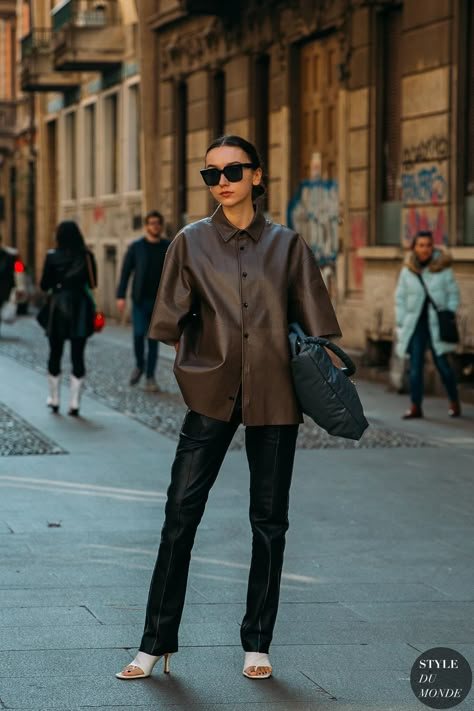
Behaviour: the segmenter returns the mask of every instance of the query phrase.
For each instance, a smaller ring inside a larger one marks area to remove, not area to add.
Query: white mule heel
[[[121,671],[114,676],[120,679],[133,679],[146,678],[150,676],[156,663],[162,658],[164,657],[164,673],[170,673],[170,664],[169,664],[171,653],[166,653],[163,655],[158,656],[150,655],[144,652],[138,652],[134,660]]]
[[[252,679],[264,679],[269,678],[272,674],[272,666],[271,666],[268,654],[256,652],[245,652],[243,675]]]

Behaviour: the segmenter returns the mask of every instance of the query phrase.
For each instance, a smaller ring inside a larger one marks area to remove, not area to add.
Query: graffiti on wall
[[[404,242],[405,246],[409,246],[414,236],[420,231],[432,231],[435,245],[448,245],[448,227],[446,209],[442,206],[430,206],[421,208],[417,207],[411,207],[404,210],[403,225]]]
[[[315,254],[320,266],[333,265],[337,257],[338,243],[339,210],[338,187],[337,181],[318,179],[304,181],[300,184],[297,192],[290,202],[288,208],[287,220],[290,227],[302,235],[305,240],[310,246]]]
[[[335,297],[335,276],[338,247],[338,228],[340,221],[340,217],[337,181],[323,179],[317,177],[312,180],[306,180],[301,182],[295,195],[290,201],[288,208],[287,219],[288,225],[302,236],[309,245],[314,253],[321,269],[322,274],[331,297]]]
[[[408,170],[401,174],[402,190],[402,197],[403,203],[425,203],[436,204],[447,200],[447,181],[443,174],[442,169],[436,165],[430,165],[432,166]]]
[[[443,136],[438,136],[434,135],[426,140],[421,141],[417,144],[405,147],[403,151],[403,164],[406,166],[413,166],[415,163],[441,161],[448,158],[449,148],[449,143],[447,138]]]

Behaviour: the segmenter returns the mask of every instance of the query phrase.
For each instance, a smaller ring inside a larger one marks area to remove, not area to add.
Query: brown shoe
[[[130,377],[129,384],[132,386],[136,385],[140,380],[142,376],[143,372],[143,370],[137,367],[132,372]]]
[[[407,411],[403,414],[402,419],[410,419],[423,418],[423,413],[421,407],[413,404]]]
[[[461,414],[461,409],[459,401],[453,401],[449,403],[449,407],[448,414],[451,417],[459,417]]]

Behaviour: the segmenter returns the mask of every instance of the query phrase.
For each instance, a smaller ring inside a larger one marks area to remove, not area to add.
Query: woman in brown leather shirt
[[[268,655],[278,608],[280,581],[288,519],[289,494],[298,428],[302,419],[291,379],[288,343],[288,323],[297,320],[305,332],[315,336],[340,336],[338,323],[313,253],[298,233],[267,220],[253,202],[263,193],[261,164],[255,147],[239,136],[224,136],[211,143],[206,153],[206,166],[200,173],[219,205],[212,216],[182,228],[168,249],[149,334],[151,338],[178,345],[174,371],[188,409],[180,435],[172,471],[158,556],[151,583],[142,642],[134,661],[116,676],[124,680],[149,677],[156,662],[164,655],[165,673],[169,670],[169,656],[178,650],[178,630],[183,609],[192,545],[210,491],[238,425],[245,425],[245,443],[250,471],[250,517],[253,539],[246,612],[241,627],[241,640],[245,655],[243,675],[256,679],[268,678],[273,673]]]

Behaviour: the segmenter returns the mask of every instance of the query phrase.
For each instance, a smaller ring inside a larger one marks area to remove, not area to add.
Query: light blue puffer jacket
[[[420,270],[414,252],[409,252],[406,257],[405,264],[400,273],[395,294],[395,313],[397,333],[397,341],[396,352],[399,357],[403,357],[407,352],[408,347],[422,310],[426,295],[417,273],[421,274],[430,295],[437,307],[442,310],[446,309],[456,311],[460,303],[459,289],[451,267],[452,259],[446,251],[436,249],[428,266]],[[438,318],[433,306],[428,304],[428,320],[431,339],[435,353],[439,355],[456,350],[456,345],[440,341]]]

